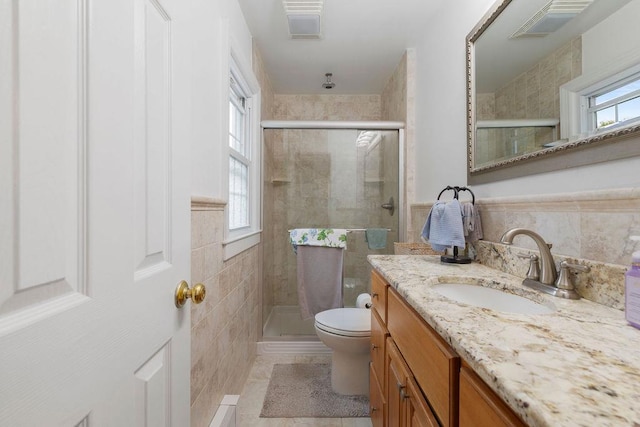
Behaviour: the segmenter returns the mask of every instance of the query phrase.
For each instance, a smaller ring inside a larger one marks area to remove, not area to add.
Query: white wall
[[[425,23],[426,33],[422,44],[417,46],[416,141],[416,200],[409,202],[426,202],[434,200],[441,189],[448,185],[462,185],[466,183],[466,108],[465,37],[491,6],[495,0],[457,0],[448,2],[430,19]],[[575,192],[599,189],[634,187],[640,186],[640,158],[632,158],[502,181],[474,186],[473,190],[477,197],[491,197]]]
[[[583,58],[583,73],[588,73],[594,71],[631,53],[640,51],[640,26],[637,21],[640,16],[640,1],[636,0],[629,3],[598,25],[583,34],[582,40]]]
[[[237,0],[212,1],[208,0],[194,0],[194,10],[198,11],[193,18],[193,25],[197,29],[193,60],[195,73],[193,80],[199,85],[193,88],[193,132],[191,168],[192,195],[203,196],[220,199],[226,199],[226,192],[221,183],[225,182],[222,175],[227,169],[226,156],[222,151],[228,136],[227,112],[228,104],[229,60],[230,43],[233,43],[235,50],[247,64],[251,64],[252,39]]]
[[[455,0],[446,2],[435,15],[425,22],[426,33],[422,43],[416,46],[416,142],[415,171],[416,203],[434,200],[442,188],[448,185],[466,185],[466,68],[465,37],[495,1],[493,0]]]

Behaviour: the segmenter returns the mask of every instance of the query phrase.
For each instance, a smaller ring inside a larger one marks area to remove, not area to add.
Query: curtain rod
[[[262,129],[350,129],[383,130],[393,130],[404,129],[406,123],[397,121],[303,121],[291,120],[287,121],[269,120],[265,120],[261,122]]]

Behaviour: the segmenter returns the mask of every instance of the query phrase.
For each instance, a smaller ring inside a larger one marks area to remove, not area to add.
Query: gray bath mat
[[[335,393],[331,388],[331,364],[275,364],[273,369],[260,416],[268,418],[296,418],[311,417],[318,418],[369,417],[369,401],[368,396],[345,396]]]

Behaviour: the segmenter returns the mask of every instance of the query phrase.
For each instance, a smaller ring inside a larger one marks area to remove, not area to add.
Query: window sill
[[[256,230],[258,231],[253,231],[241,236],[231,239],[222,242],[223,250],[223,260],[225,261],[243,252],[260,243],[261,234],[262,230]]]

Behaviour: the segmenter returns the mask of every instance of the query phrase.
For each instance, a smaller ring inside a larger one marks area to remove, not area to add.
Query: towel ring
[[[454,195],[454,199],[459,199],[459,192],[462,191],[467,191],[471,193],[472,199],[472,204],[475,204],[475,196],[473,192],[467,187],[452,186],[448,186],[442,190],[439,194],[436,200],[440,200],[441,195],[446,191],[451,190],[453,190],[455,194]]]

